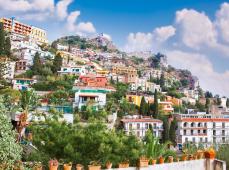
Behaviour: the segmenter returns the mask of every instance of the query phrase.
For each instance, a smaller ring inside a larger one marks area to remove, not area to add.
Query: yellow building
[[[100,75],[107,76],[109,73],[109,71],[107,70],[96,70],[96,73]]]
[[[127,94],[126,96],[126,100],[131,103],[136,105],[140,107],[141,102],[143,95],[131,94]],[[144,95],[144,96],[146,103],[153,103],[154,98],[153,97],[153,96]]]
[[[135,68],[131,67],[115,66],[113,67],[112,68],[112,73],[118,74],[121,75],[125,75],[126,77],[126,83],[134,83],[136,81],[137,75],[137,70]]]
[[[47,43],[48,43],[47,35],[45,30],[32,26],[31,32],[30,34],[31,38],[40,44]]]

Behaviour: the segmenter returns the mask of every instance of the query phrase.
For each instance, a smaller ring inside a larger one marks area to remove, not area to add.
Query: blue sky
[[[179,68],[188,69],[195,75],[199,77],[201,86],[206,90],[210,90],[216,93],[229,96],[229,33],[229,3],[219,0],[124,0],[0,0],[0,17],[8,17],[15,16],[20,21],[46,29],[48,34],[49,40],[51,41],[61,36],[79,34],[83,36],[94,36],[102,32],[115,43],[119,49],[126,51],[140,51],[151,50],[155,52],[159,51],[165,53],[168,57],[169,64]]]

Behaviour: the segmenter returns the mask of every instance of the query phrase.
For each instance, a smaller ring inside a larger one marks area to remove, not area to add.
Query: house
[[[37,82],[38,81],[34,79],[22,78],[15,78],[13,80],[12,79],[13,89],[20,90],[25,90],[31,87],[31,85]]]
[[[178,145],[182,146],[184,143],[189,142],[196,143],[196,144],[200,143],[205,145],[206,146],[212,146],[212,144],[224,144],[228,142],[229,140],[229,117],[228,117],[224,115],[216,116],[212,114],[200,113],[193,113],[191,114],[177,114],[173,115],[176,117],[178,123],[177,134],[177,141]]]
[[[101,87],[106,87],[108,83],[107,78],[104,76],[92,74],[89,74],[85,75],[81,75],[79,78],[79,83],[81,83],[86,86]]]
[[[138,77],[137,72],[137,70],[135,68],[131,67],[115,66],[113,67],[112,68],[112,73],[123,75],[124,75],[126,79],[126,83],[133,83],[135,82],[137,77]]]
[[[74,86],[73,89],[74,92],[75,90],[75,98],[73,104],[73,108],[77,108],[80,110],[85,110],[86,108],[86,106],[92,106],[92,109],[97,110],[98,110],[99,107],[104,107],[106,104],[106,94],[114,90],[114,89],[94,87],[86,86]]]
[[[86,74],[86,70],[85,66],[62,66],[60,71],[57,71],[59,75],[84,75]]]
[[[126,95],[126,99],[127,101],[140,107],[141,102],[143,95],[144,97],[146,102],[149,103],[153,103],[154,97],[151,95],[147,95],[142,93],[141,95],[140,93],[138,94],[130,93]]]
[[[13,61],[8,60],[7,57],[0,57],[0,62],[5,63],[5,70],[2,71],[4,71],[3,78],[7,79],[11,79],[10,80],[14,78],[15,68],[16,63]]]
[[[173,103],[170,101],[160,101],[160,99],[158,99],[158,103],[160,108],[161,108],[164,113],[165,114],[169,114],[174,112]]]
[[[18,59],[20,60],[16,61],[15,72],[15,74],[21,74],[25,72],[25,71],[29,69],[28,63],[27,60],[22,59]]]
[[[181,106],[182,104],[182,100],[174,97],[168,96],[166,96],[166,101],[173,102],[171,103],[175,106]]]
[[[121,120],[122,123],[124,128],[124,132],[128,135],[133,134],[140,138],[144,138],[146,134],[147,131],[151,128],[152,128],[152,132],[155,137],[159,137],[160,139],[163,129],[163,123],[161,120],[157,119],[153,119],[153,118],[148,116],[134,115],[133,116],[129,115],[128,116],[124,116]]]

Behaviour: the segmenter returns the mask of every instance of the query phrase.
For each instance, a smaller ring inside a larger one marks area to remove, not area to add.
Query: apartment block
[[[182,146],[185,142],[200,143],[204,144],[205,146],[209,146],[213,144],[223,144],[228,142],[229,140],[229,117],[222,115],[216,116],[212,114],[201,113],[197,113],[195,114],[176,114],[175,117],[176,117],[178,122],[177,137],[177,141],[178,145]]]
[[[127,135],[133,134],[140,138],[144,138],[146,134],[146,132],[150,129],[152,129],[152,133],[153,133],[155,137],[159,137],[160,139],[163,129],[163,123],[161,120],[157,119],[153,119],[153,118],[148,116],[134,115],[133,116],[129,115],[124,117],[123,117],[121,121],[123,123],[124,131]]]

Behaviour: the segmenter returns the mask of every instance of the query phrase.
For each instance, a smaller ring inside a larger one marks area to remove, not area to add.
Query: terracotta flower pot
[[[129,163],[119,163],[118,166],[118,168],[128,168],[129,167]]]
[[[112,167],[112,163],[111,162],[107,162],[106,165],[106,169],[111,169]]]
[[[156,159],[152,159],[151,162],[152,160],[152,165],[155,165],[157,161]]]
[[[82,170],[83,166],[81,164],[77,164],[76,166],[76,170]]]
[[[182,155],[181,159],[182,161],[186,161],[187,159],[187,155]]]
[[[177,157],[176,160],[176,162],[179,162],[180,160],[181,159]]]
[[[68,164],[64,164],[63,168],[64,166],[64,170],[71,170],[72,166],[73,165]]]
[[[188,156],[188,160],[193,160],[194,159],[192,154]]]
[[[172,163],[174,159],[173,156],[169,156],[168,158],[168,162],[171,163]]]
[[[163,164],[164,163],[164,159],[165,158],[161,157],[159,159],[159,164]]]
[[[88,170],[101,170],[101,165],[88,165]]]
[[[204,155],[204,152],[200,151],[202,152],[198,152],[197,155],[197,159],[203,159]]]
[[[58,165],[50,165],[49,168],[49,170],[57,170],[58,169]]]
[[[206,158],[210,159],[214,159],[216,154],[215,155],[215,151],[212,149],[209,150],[204,153],[205,157]]]
[[[149,163],[149,160],[147,159],[139,159],[139,165],[138,163],[139,167],[148,167]]]

